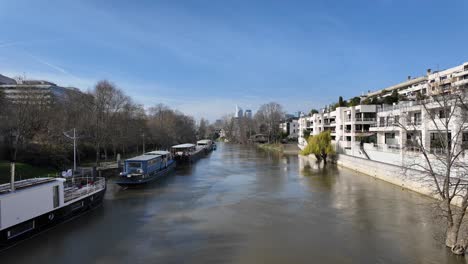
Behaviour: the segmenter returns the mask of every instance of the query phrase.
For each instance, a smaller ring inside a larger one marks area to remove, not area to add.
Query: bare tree
[[[181,143],[194,142],[196,139],[196,131],[195,122],[192,117],[187,116],[177,111],[175,111],[164,105],[160,104],[150,108],[147,122],[152,144],[157,148],[168,148],[173,145]]]
[[[101,150],[104,150],[105,157],[107,158],[107,147],[111,145],[111,138],[114,133],[111,128],[113,123],[118,118],[118,114],[122,111],[129,102],[129,98],[119,89],[112,83],[106,80],[104,80],[97,83],[93,92],[94,100],[92,111],[93,111],[93,125],[92,136],[94,141],[94,145],[96,153],[96,166],[99,165]]]
[[[257,124],[266,128],[269,142],[272,140],[278,140],[280,133],[279,125],[285,114],[281,105],[275,102],[271,102],[261,106],[255,115],[255,119],[257,120]]]
[[[24,88],[19,96],[22,97],[15,100],[11,100],[4,109],[4,113],[7,117],[5,127],[5,135],[10,142],[12,147],[11,160],[17,160],[19,150],[27,145],[34,137],[47,128],[51,110],[52,98],[50,93],[40,91],[29,91]]]
[[[465,214],[468,207],[468,163],[465,155],[468,141],[468,103],[466,91],[457,90],[450,93],[444,93],[419,101],[421,113],[410,111],[403,111],[399,118],[394,118],[396,123],[405,134],[405,160],[404,165],[406,169],[415,169],[419,171],[422,176],[418,179],[427,183],[432,189],[436,198],[438,198],[437,209],[439,213],[443,218],[446,224],[445,243],[455,254],[464,254],[468,244],[468,233],[464,221]],[[425,132],[421,133],[421,126],[425,127]],[[414,171],[406,170],[411,172],[414,178]]]

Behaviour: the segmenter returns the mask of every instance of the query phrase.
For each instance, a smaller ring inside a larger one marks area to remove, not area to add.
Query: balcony
[[[452,86],[455,87],[463,86],[468,84],[468,79],[462,79],[464,80],[460,80],[453,83]]]
[[[368,118],[358,117],[354,119],[354,122],[375,122],[376,120],[376,118]],[[353,120],[351,118],[347,118],[346,117],[345,122],[352,122]]]

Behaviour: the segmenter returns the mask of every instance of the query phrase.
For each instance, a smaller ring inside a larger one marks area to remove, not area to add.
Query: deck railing
[[[67,202],[74,200],[105,188],[106,182],[105,178],[101,177],[91,178],[93,177],[77,177],[73,178],[69,178],[64,184],[64,201]]]

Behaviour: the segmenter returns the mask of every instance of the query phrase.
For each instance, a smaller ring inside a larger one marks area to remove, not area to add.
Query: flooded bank
[[[179,167],[173,174],[161,181],[144,188],[123,190],[110,180],[103,206],[81,217],[50,230],[0,254],[1,263],[465,263],[464,258],[453,257],[436,239],[442,228],[432,220],[429,198],[345,169],[330,166],[323,168],[295,155],[281,155],[260,150],[254,147],[220,144],[218,150],[191,166]]]

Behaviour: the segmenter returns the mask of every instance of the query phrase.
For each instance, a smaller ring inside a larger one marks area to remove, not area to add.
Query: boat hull
[[[54,226],[72,219],[80,215],[101,205],[106,191],[106,187],[103,189],[98,191],[91,195],[85,196],[70,204],[49,212],[0,231],[0,251],[8,248],[22,241],[40,233]],[[9,232],[18,232],[19,234],[9,239]]]
[[[128,178],[124,176],[120,176],[116,183],[117,184],[123,187],[127,187],[144,185],[150,183],[159,179],[166,176],[168,174],[175,169],[176,165],[176,161],[173,161],[164,169],[156,172],[148,177],[144,178],[136,179]]]
[[[204,148],[203,150],[200,150],[193,154],[188,156],[181,156],[177,155],[175,156],[175,160],[180,163],[191,163],[195,162],[207,154],[207,153]]]

